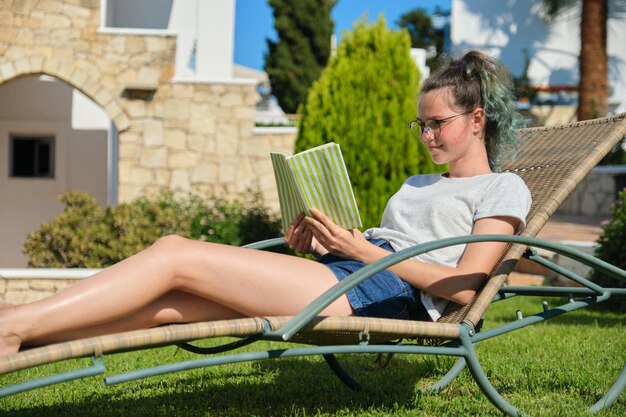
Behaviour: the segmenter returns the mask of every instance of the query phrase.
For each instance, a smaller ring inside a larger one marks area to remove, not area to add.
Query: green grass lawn
[[[260,416],[476,416],[500,415],[479,390],[467,371],[441,393],[421,393],[421,389],[438,380],[452,364],[454,359],[428,356],[396,356],[387,368],[381,369],[372,365],[374,355],[340,357],[369,390],[364,392],[353,392],[343,386],[327,367],[322,358],[286,359],[232,365],[182,372],[104,388],[100,377],[65,383],[0,399],[0,415],[5,416]],[[589,416],[584,410],[600,398],[619,373],[626,359],[626,314],[592,311],[579,311],[540,325],[534,326],[478,344],[477,351],[486,373],[501,394],[515,406],[533,416]],[[107,375],[144,366],[196,357],[173,347],[116,355],[107,358]],[[519,309],[527,315],[540,310],[540,299],[528,300],[513,299],[491,306],[485,328],[491,327],[515,316],[515,311]],[[18,376],[26,374],[41,376],[72,368],[57,364],[0,378],[0,385],[18,381]],[[622,393],[617,402],[599,416],[626,416],[626,393]],[[89,365],[88,359],[69,364],[76,366]],[[263,342],[264,349],[271,346],[270,342]]]

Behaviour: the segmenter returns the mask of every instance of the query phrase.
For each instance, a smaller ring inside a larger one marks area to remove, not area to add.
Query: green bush
[[[60,196],[60,200],[65,206],[63,213],[28,235],[23,250],[29,258],[29,265],[33,267],[76,267],[99,268],[112,265],[144,249],[161,237],[170,234],[176,234],[190,238],[233,245],[240,245],[278,236],[280,232],[280,221],[264,207],[258,193],[253,193],[247,199],[230,201],[216,196],[202,198],[196,195],[177,197],[171,192],[165,191],[152,198],[143,197],[130,202],[108,207],[104,209],[97,205],[94,198],[87,193],[71,190]]]
[[[102,259],[102,266],[107,266],[120,261],[148,247],[160,237],[171,234],[178,234],[186,237],[190,237],[187,205],[185,201],[176,199],[171,192],[166,191],[159,194],[153,199],[142,197],[130,202],[107,207],[105,223],[110,231],[107,243],[108,257]]]
[[[598,240],[595,255],[601,259],[623,269],[626,269],[626,191],[622,191],[619,195],[617,202],[613,206],[611,219],[603,226],[603,232]],[[602,286],[607,287],[626,287],[625,283],[616,279],[594,271],[591,275],[592,280]],[[626,312],[626,300],[621,300],[615,299],[599,305],[601,307],[605,306],[610,309],[617,312]]]
[[[245,203],[238,200],[232,201],[216,196],[212,196],[205,200],[194,197],[190,200],[190,236],[195,239],[212,242],[223,243],[238,246],[264,239],[276,237],[280,234],[281,226],[280,219],[268,212],[263,206],[260,194],[254,192]]]
[[[29,257],[29,265],[35,267],[98,267],[108,255],[107,243],[110,239],[111,232],[106,222],[106,211],[98,206],[92,196],[76,191],[69,191],[60,196],[60,200],[65,206],[64,212],[51,222],[42,225],[39,230],[28,235],[23,250]]]
[[[332,141],[341,145],[363,221],[365,227],[378,226],[386,203],[409,175],[438,172],[423,145],[412,136],[406,122],[415,119],[419,80],[419,71],[410,56],[410,38],[406,31],[392,31],[387,28],[384,19],[380,18],[377,24],[371,25],[364,23],[357,24],[352,32],[345,32],[336,54],[331,60],[319,79],[314,84],[302,109],[298,136],[296,142],[296,152]]]

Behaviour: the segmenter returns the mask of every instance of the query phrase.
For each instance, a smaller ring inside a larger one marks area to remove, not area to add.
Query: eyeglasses
[[[416,119],[408,123],[410,129],[413,134],[417,139],[421,140],[424,133],[431,134],[433,138],[437,138],[439,136],[441,128],[444,124],[454,119],[467,114],[471,113],[471,111],[459,114],[458,114],[442,119],[431,119],[424,122],[418,119]]]

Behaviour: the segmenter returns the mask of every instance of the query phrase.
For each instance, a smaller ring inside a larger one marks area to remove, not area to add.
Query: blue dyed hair
[[[449,87],[454,103],[450,103],[463,112],[469,112],[478,107],[483,109],[486,117],[485,138],[485,144],[490,166],[494,171],[498,171],[503,160],[515,156],[519,139],[514,130],[522,125],[520,116],[515,106],[515,98],[513,84],[511,76],[507,69],[496,59],[476,51],[471,51],[458,60],[452,60],[446,65],[440,68],[424,81],[421,89],[422,93],[442,88]]]

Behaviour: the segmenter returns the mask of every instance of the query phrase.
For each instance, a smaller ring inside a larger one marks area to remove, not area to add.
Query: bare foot
[[[0,358],[15,354],[19,351],[20,344],[20,340],[17,336],[13,335],[8,335],[6,336],[0,336]],[[0,332],[1,334],[1,329]]]
[[[21,344],[21,340],[16,334],[6,327],[6,323],[3,319],[3,316],[8,312],[12,310],[18,306],[4,305],[6,306],[0,306],[0,358],[14,354],[18,352]]]

